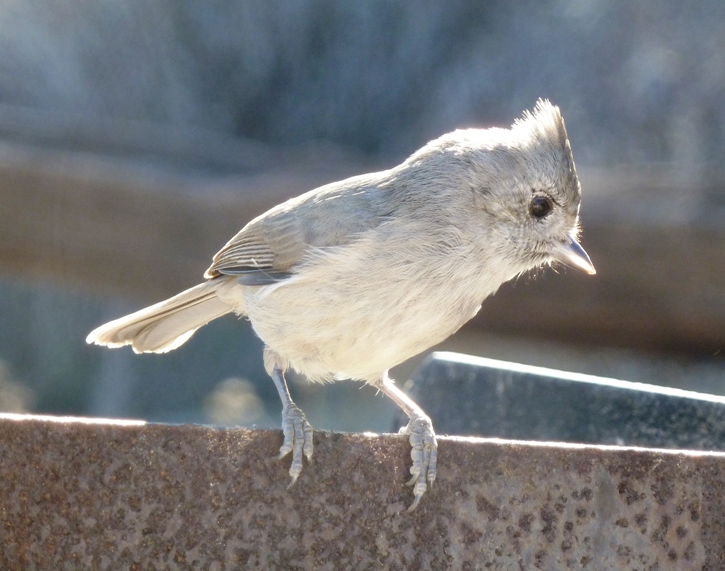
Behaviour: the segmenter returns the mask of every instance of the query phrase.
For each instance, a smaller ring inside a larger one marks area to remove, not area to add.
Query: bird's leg
[[[437,465],[437,443],[431,420],[418,405],[396,386],[393,380],[389,378],[386,370],[381,379],[380,390],[394,401],[408,416],[410,420],[407,426],[401,429],[401,433],[408,434],[412,448],[411,457],[413,462],[410,472],[412,476],[407,485],[413,486],[414,501],[407,511],[411,512],[416,509],[422,496],[435,481]]]
[[[289,392],[281,366],[274,366],[269,374],[272,378],[277,389],[283,406],[282,413],[282,429],[285,437],[278,456],[280,460],[292,451],[292,461],[289,473],[292,479],[289,485],[291,487],[296,481],[302,469],[302,455],[306,456],[308,463],[312,461],[313,449],[313,429],[302,411],[293,401]]]

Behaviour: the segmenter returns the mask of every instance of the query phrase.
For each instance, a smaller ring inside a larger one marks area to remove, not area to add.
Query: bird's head
[[[427,170],[435,172],[441,194],[445,196],[436,207],[450,211],[455,208],[467,210],[462,222],[481,228],[482,247],[495,250],[495,256],[510,263],[513,273],[520,273],[538,266],[559,262],[591,274],[596,273],[593,265],[578,241],[581,189],[564,123],[559,108],[544,100],[539,100],[533,112],[527,112],[508,129],[495,128],[458,130],[432,141],[406,162],[426,165]]]

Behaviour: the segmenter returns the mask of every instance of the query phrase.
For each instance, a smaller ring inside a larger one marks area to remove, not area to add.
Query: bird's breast
[[[287,284],[245,288],[246,310],[257,333],[267,345],[290,362],[293,367],[313,380],[326,380],[336,375],[372,381],[384,371],[444,340],[476,314],[484,298],[497,289],[499,283],[485,284],[491,279],[467,263],[464,253],[437,251],[427,243],[411,244],[407,252],[397,248],[386,248],[378,243],[376,248],[361,244],[320,254],[302,266]]]

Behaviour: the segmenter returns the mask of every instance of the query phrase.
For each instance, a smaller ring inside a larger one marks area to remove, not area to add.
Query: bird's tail
[[[86,342],[111,347],[118,347],[130,344],[136,353],[150,352],[163,353],[177,348],[189,339],[197,329],[211,321],[233,310],[232,306],[219,298],[217,290],[227,285],[227,280],[217,278],[205,282],[180,293],[169,299],[110,322],[95,329],[86,338]]]

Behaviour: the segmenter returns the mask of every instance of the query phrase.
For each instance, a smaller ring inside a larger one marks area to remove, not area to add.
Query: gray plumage
[[[411,441],[415,430],[424,436],[423,459],[414,462],[415,506],[435,475],[435,440],[429,420],[415,404],[406,402],[387,376],[387,370],[450,336],[477,313],[483,301],[503,283],[532,268],[558,261],[595,273],[590,261],[576,240],[581,192],[560,109],[541,100],[532,114],[528,112],[509,129],[471,129],[455,131],[434,140],[394,168],[323,186],[279,205],[251,221],[217,253],[205,275],[207,281],[168,300],[97,328],[86,341],[112,347],[130,344],[136,352],[166,352],[185,342],[198,327],[228,312],[247,316],[265,345],[265,364],[291,413],[284,417],[286,446],[294,452],[293,481],[300,472],[303,444],[292,428],[309,425],[289,397],[282,374],[290,366],[314,382],[350,378],[376,384],[410,414]],[[424,417],[423,429],[411,429],[411,425]],[[312,454],[311,433],[307,453]]]

